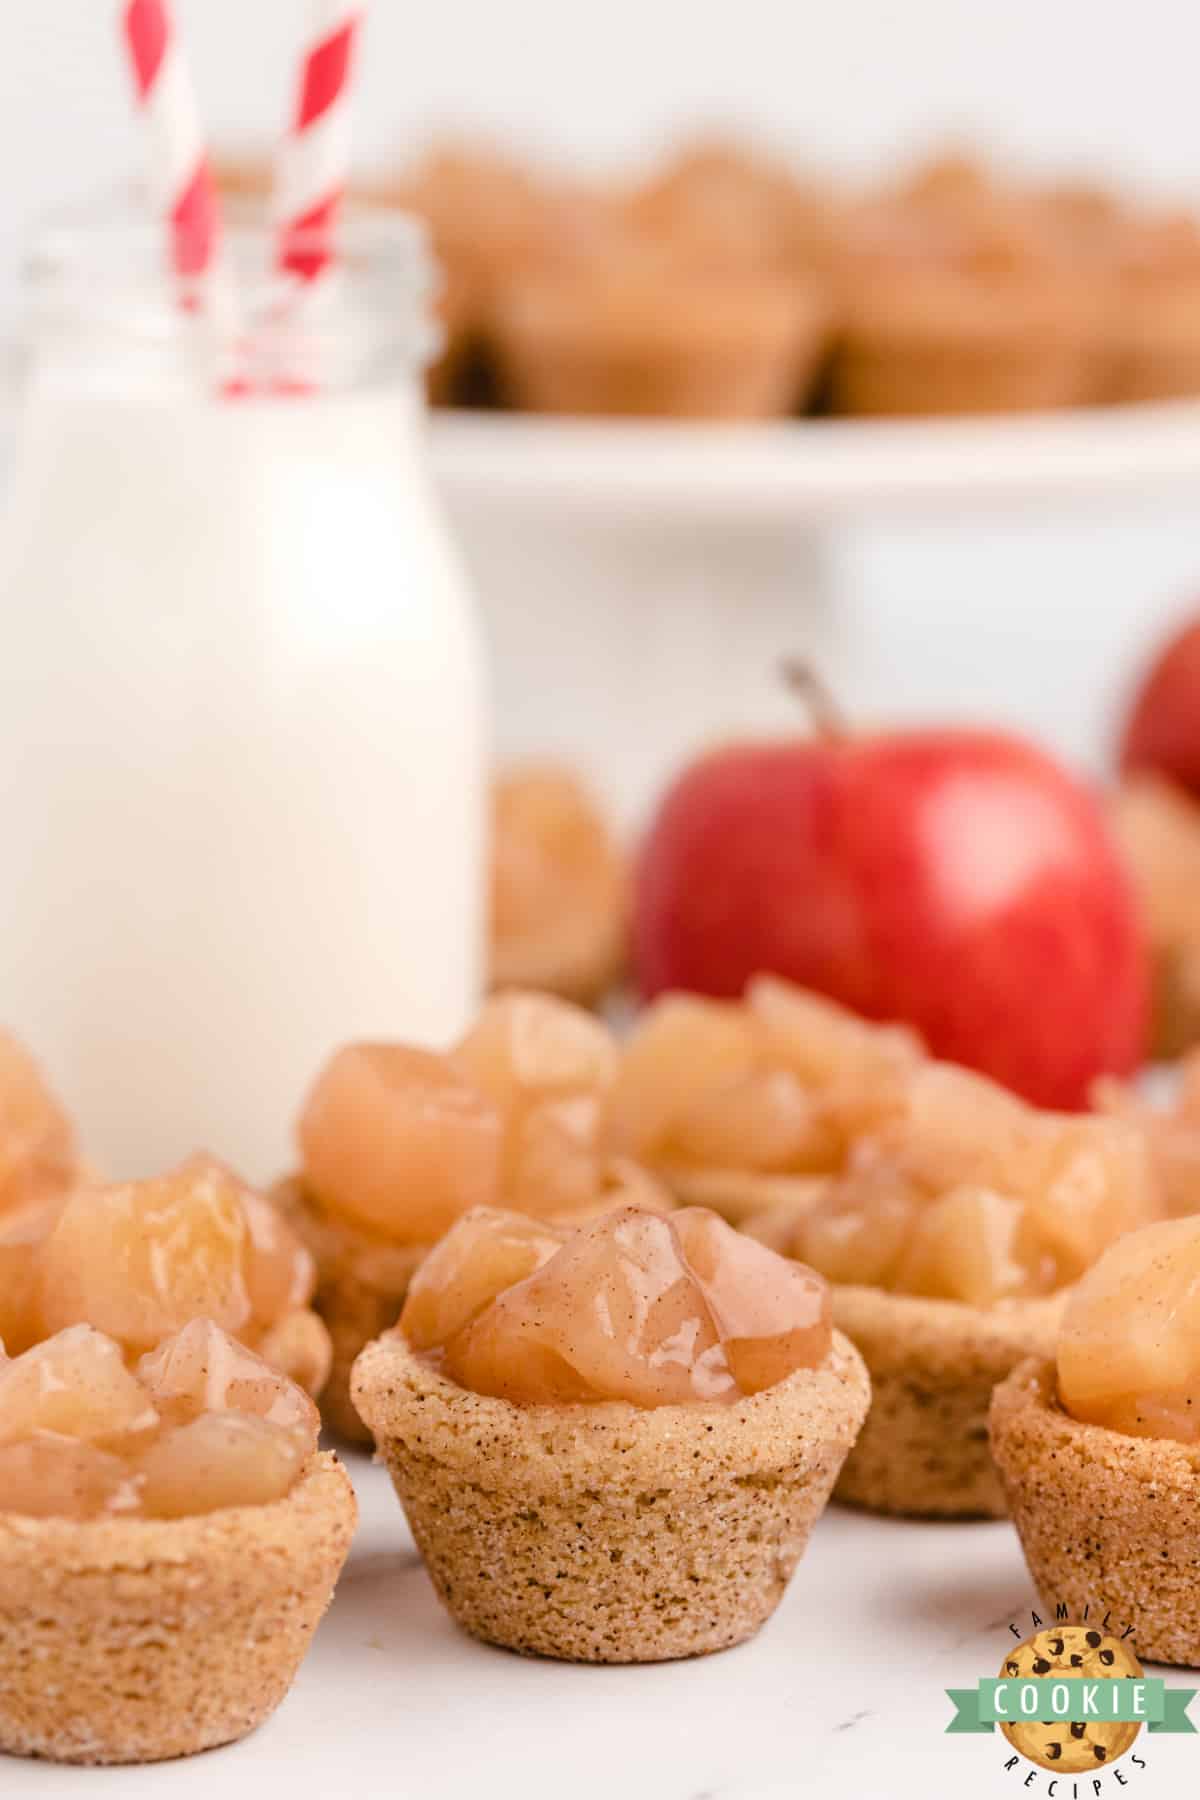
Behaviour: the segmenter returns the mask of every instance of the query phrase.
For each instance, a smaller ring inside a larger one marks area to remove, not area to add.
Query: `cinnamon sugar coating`
[[[1127,1435],[1069,1417],[1058,1401],[1053,1360],[1035,1358],[1022,1362],[995,1391],[989,1420],[992,1451],[1031,1575],[1046,1606],[1064,1603],[1074,1617],[1106,1615],[1131,1627],[1139,1658],[1188,1666],[1200,1665],[1200,1587],[1197,1583],[1197,1534],[1200,1521],[1200,1445]]]
[[[439,1596],[460,1625],[477,1637],[525,1653],[589,1662],[655,1661],[717,1651],[752,1636],[775,1610],[866,1411],[869,1388],[861,1357],[838,1333],[827,1361],[733,1406],[525,1406],[471,1393],[450,1382],[393,1331],[366,1348],[354,1366],[353,1401],[371,1427]]]
[[[357,1510],[348,1477],[335,1457],[322,1453],[285,1498],[271,1505],[230,1509],[191,1519],[71,1521],[0,1514],[0,1751],[76,1763],[142,1763],[186,1755],[239,1739],[262,1723],[284,1698],[329,1601],[353,1534]]]

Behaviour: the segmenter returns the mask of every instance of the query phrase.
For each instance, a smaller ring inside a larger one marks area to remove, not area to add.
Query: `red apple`
[[[678,779],[662,803],[640,857],[635,898],[635,962],[641,992],[647,999],[670,987],[736,997],[752,975],[768,970],[826,994],[870,1017],[912,1022],[935,1054],[982,1070],[1038,1104],[1082,1108],[1097,1074],[1132,1072],[1146,1053],[1149,985],[1145,947],[1133,891],[1094,794],[1036,748],[1002,734],[946,729],[730,746],[701,758]]]
[[[1179,632],[1160,653],[1143,680],[1126,728],[1120,759],[1123,771],[1151,770],[1168,777],[1200,800],[1200,619]]]

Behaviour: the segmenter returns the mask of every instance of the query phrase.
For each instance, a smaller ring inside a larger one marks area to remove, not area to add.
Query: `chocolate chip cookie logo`
[[[998,1678],[1011,1688],[1005,1700],[1021,1702],[1020,1683],[1032,1677],[1038,1684],[1035,1694],[1053,1702],[1055,1685],[1063,1689],[1068,1681],[1093,1681],[1096,1712],[1088,1718],[1055,1717],[1030,1720],[1024,1717],[996,1720],[1003,1735],[1026,1758],[1044,1768],[1076,1773],[1115,1762],[1132,1748],[1141,1728],[1141,1720],[1113,1720],[1104,1703],[1110,1696],[1099,1684],[1114,1678],[1143,1679],[1142,1665],[1127,1644],[1098,1630],[1074,1625],[1038,1632],[1017,1647],[1002,1663]]]
[[[1143,1730],[1195,1733],[1186,1711],[1197,1689],[1169,1688],[1161,1678],[1146,1677],[1127,1630],[1119,1636],[1107,1617],[1094,1623],[1068,1621],[1065,1607],[1058,1607],[1059,1622],[1046,1629],[1034,1614],[1034,1632],[1005,1653],[996,1677],[980,1679],[975,1689],[947,1689],[957,1711],[946,1729],[951,1732],[993,1732],[996,1727],[1021,1758],[1054,1775],[1094,1777],[1085,1790],[1089,1794],[1103,1791],[1097,1775],[1129,1755]],[[1144,1768],[1144,1758],[1134,1754],[1131,1764]]]

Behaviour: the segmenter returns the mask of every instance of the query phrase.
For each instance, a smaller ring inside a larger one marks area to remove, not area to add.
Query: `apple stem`
[[[811,664],[805,658],[789,658],[782,660],[780,670],[784,683],[808,711],[815,733],[821,739],[831,741],[844,739],[848,734],[848,723],[827,685]]]

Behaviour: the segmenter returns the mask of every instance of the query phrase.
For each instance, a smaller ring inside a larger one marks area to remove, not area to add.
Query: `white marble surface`
[[[363,1514],[359,1533],[335,1601],[290,1697],[271,1722],[243,1744],[178,1763],[135,1770],[73,1770],[0,1758],[0,1800],[255,1800],[430,1797],[469,1800],[481,1794],[553,1800],[757,1800],[759,1796],[810,1795],[825,1800],[936,1800],[1034,1793],[1048,1800],[1095,1800],[1091,1781],[1050,1791],[1050,1778],[1025,1763],[1006,1772],[1007,1750],[997,1738],[943,1735],[951,1708],[942,1690],[997,1672],[1011,1620],[1025,1627],[1033,1597],[1015,1537],[1007,1524],[926,1525],[871,1518],[834,1508],[825,1514],[778,1614],[756,1640],[740,1649],[697,1661],[636,1668],[596,1668],[526,1660],[477,1644],[457,1631],[436,1601],[385,1477],[363,1459],[350,1460]],[[1124,1762],[1125,1789],[1107,1772],[1100,1795],[1170,1795],[1195,1790],[1200,1774],[1200,1739],[1143,1736],[1144,1770]]]

